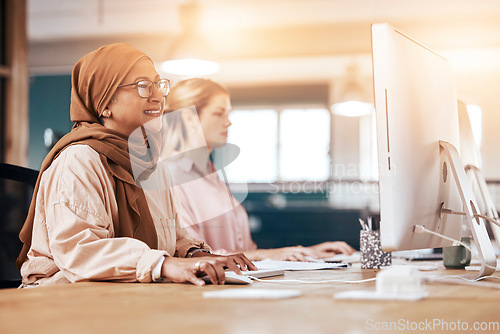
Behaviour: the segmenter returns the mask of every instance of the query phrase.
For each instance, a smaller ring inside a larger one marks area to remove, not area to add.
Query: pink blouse
[[[181,204],[182,223],[194,239],[204,241],[212,248],[214,253],[225,254],[257,249],[256,245],[252,240],[246,211],[240,203],[233,197],[225,183],[220,180],[217,172],[202,172],[212,170],[211,163],[207,161],[205,166],[200,167],[193,161],[184,155],[166,162],[174,183],[174,188]]]

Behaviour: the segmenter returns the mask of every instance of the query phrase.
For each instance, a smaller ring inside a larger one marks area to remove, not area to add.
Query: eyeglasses
[[[116,88],[120,88],[133,85],[137,86],[138,93],[141,98],[149,98],[153,93],[153,85],[157,85],[156,86],[158,90],[163,96],[167,96],[169,92],[170,88],[170,80],[166,79],[162,79],[156,82],[152,82],[148,80],[142,80],[134,83],[126,84],[121,85]]]

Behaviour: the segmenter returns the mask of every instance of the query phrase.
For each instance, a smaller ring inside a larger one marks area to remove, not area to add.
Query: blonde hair
[[[213,96],[223,93],[229,95],[229,91],[221,85],[209,79],[199,78],[194,78],[185,80],[179,82],[172,87],[167,97],[164,113],[168,113],[174,111],[188,108],[194,106],[197,114],[200,115],[201,111],[206,107]],[[164,135],[161,157],[166,158],[176,151],[184,151],[188,140],[186,130],[181,117],[180,113],[176,113],[174,117],[169,117],[167,124],[164,123],[163,133]],[[168,118],[164,116],[164,121]]]

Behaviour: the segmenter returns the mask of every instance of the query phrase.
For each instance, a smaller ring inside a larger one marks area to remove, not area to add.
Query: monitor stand
[[[440,145],[448,159],[463,205],[463,209],[473,235],[473,239],[477,247],[478,255],[483,261],[481,261],[481,267],[476,277],[477,278],[490,275],[495,272],[496,264],[497,266],[494,250],[491,243],[483,220],[475,216],[478,212],[478,207],[474,197],[472,187],[466,174],[462,161],[456,148],[450,143],[443,141],[439,141]],[[485,262],[488,266],[484,266]]]
[[[499,220],[499,216],[489,191],[484,177],[480,169],[472,165],[468,165],[465,167],[466,173],[473,184],[476,185],[479,191],[478,198],[475,199],[484,206],[484,214],[489,217],[497,221]],[[490,224],[491,229],[498,248],[500,249],[500,227],[494,224]]]

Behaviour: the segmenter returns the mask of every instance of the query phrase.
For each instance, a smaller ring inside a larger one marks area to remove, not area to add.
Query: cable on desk
[[[293,279],[283,280],[266,280],[260,279],[250,275],[246,276],[248,277],[259,282],[272,283],[290,283],[288,282],[297,283],[313,284],[334,283],[363,283],[373,281],[377,280],[375,279],[377,278],[372,278],[361,280],[350,281],[338,280],[333,280],[311,281],[306,281]]]
[[[486,267],[493,269],[496,271],[497,267],[496,266],[494,267],[485,263],[484,259],[476,253],[472,251],[472,249],[466,244],[458,240],[448,237],[436,232],[426,229],[424,226],[420,225],[415,225],[414,228],[414,232],[418,234],[426,233],[430,234],[435,235],[444,239],[457,243],[462,246],[468,250],[473,254],[477,256],[478,260]]]
[[[433,281],[450,278],[459,278],[466,281],[473,282],[479,281],[487,278],[491,278],[500,279],[500,277],[496,276],[484,276],[477,278],[472,279],[459,275],[437,275],[433,276],[424,276],[426,280],[428,278],[429,281]]]

